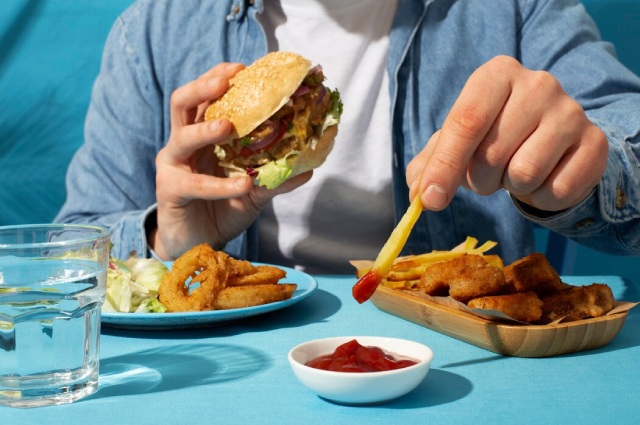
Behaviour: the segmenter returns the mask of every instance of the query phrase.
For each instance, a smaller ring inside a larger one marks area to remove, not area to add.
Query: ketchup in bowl
[[[307,366],[318,369],[330,371],[345,372],[375,372],[386,371],[404,368],[417,364],[417,362],[413,360],[405,358],[397,358],[378,347],[372,346],[364,346],[354,339],[337,347],[333,353],[317,357],[305,363]]]

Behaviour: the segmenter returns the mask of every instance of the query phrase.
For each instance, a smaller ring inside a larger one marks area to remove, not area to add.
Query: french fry
[[[396,289],[417,290],[420,285],[420,279],[415,280],[398,280],[400,281],[383,280],[382,283],[383,285],[392,289]]]
[[[425,273],[427,268],[436,263],[443,261],[447,261],[463,255],[472,254],[484,256],[488,263],[501,268],[504,266],[501,258],[497,255],[485,253],[496,246],[496,242],[488,241],[478,247],[478,239],[471,237],[467,237],[467,239],[449,251],[435,250],[428,253],[398,257],[394,261],[386,276],[381,279],[383,285],[396,289],[406,289],[415,290],[419,285],[420,277]],[[356,269],[356,277],[361,278],[374,267],[374,262],[367,260],[353,260],[350,262]]]
[[[422,204],[419,196],[416,196],[385,244],[382,248],[375,261],[372,268],[363,275],[354,286],[352,290],[353,297],[360,303],[367,301],[374,293],[383,278],[385,278],[406,242],[414,225],[420,216],[422,211]]]
[[[504,267],[504,263],[502,259],[499,255],[491,254],[493,255],[484,255],[485,260],[491,265],[501,268]]]
[[[466,252],[438,251],[434,251],[426,254],[421,254],[410,257],[405,257],[405,259],[396,263],[395,262],[391,269],[404,269],[434,264],[435,263],[441,261],[449,260],[466,254]]]

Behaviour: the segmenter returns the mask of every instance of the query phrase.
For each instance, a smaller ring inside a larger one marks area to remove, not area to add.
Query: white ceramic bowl
[[[386,402],[399,397],[413,390],[423,381],[429,370],[433,357],[433,352],[429,347],[413,341],[384,337],[362,336],[349,337],[345,336],[313,340],[299,345],[290,350],[288,357],[293,372],[302,384],[321,397],[341,404],[370,404]],[[409,357],[418,361],[416,365],[389,371],[359,373],[327,371],[306,366],[305,363],[321,355],[330,354],[339,346],[354,339],[364,346],[375,346],[401,357]]]

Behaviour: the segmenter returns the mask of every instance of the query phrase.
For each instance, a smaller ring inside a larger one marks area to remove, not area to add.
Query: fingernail
[[[209,125],[210,126],[210,130],[215,133],[216,131],[217,133],[220,128],[220,121],[216,119],[214,120],[212,120]]]
[[[448,196],[446,192],[440,185],[434,184],[430,184],[422,195],[422,199],[423,203],[427,208],[435,210],[442,210],[447,206],[448,202]]]
[[[237,189],[245,189],[246,185],[246,178],[236,178],[236,180],[235,185]]]
[[[409,189],[409,193],[410,195],[414,193],[418,190],[418,182],[416,181],[412,182]]]

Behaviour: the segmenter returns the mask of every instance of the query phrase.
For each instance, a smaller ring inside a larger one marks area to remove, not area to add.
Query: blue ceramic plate
[[[103,326],[130,329],[155,330],[181,329],[222,325],[229,322],[281,309],[297,303],[306,298],[316,291],[318,286],[316,280],[306,273],[289,268],[277,266],[288,272],[282,283],[294,283],[298,285],[296,290],[290,299],[273,303],[251,307],[227,310],[220,310],[196,312],[172,313],[102,313],[101,318]]]

